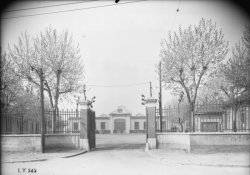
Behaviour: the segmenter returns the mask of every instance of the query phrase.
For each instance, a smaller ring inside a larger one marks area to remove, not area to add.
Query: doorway
[[[114,133],[124,133],[126,128],[126,123],[125,119],[115,119],[114,122]]]

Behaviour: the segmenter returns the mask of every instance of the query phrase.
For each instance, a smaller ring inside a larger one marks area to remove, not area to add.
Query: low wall
[[[2,151],[6,151],[27,152],[33,151],[31,152],[40,152],[41,150],[41,135],[39,134],[26,134],[22,135],[1,135],[1,147]],[[80,141],[79,143],[80,135],[78,134],[46,134],[45,137],[45,149],[62,148],[70,148],[75,149],[80,147]]]
[[[219,151],[217,152],[226,151],[232,152],[237,151],[250,151],[250,133],[216,133],[212,132],[214,133],[157,133],[157,147],[160,148],[178,149],[184,150],[189,152],[204,151]]]
[[[45,147],[46,149],[55,148],[79,148],[80,146],[80,135],[78,134],[46,134],[45,141]]]
[[[189,152],[190,150],[190,134],[186,133],[157,133],[156,136],[157,134],[156,140],[157,138],[157,148],[163,148],[178,149],[185,150]]]
[[[41,135],[39,134],[27,134],[23,135],[1,135],[1,150],[4,151],[15,151],[20,152],[27,151],[27,152],[31,151],[35,152],[37,151],[41,151]]]
[[[190,139],[191,150],[192,152],[199,151],[219,151],[217,152],[226,151],[232,152],[239,151],[250,151],[250,133],[242,133],[244,132],[238,133],[234,133],[230,132],[232,133],[192,133]]]

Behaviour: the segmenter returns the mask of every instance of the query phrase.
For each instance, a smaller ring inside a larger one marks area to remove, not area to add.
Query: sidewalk
[[[158,158],[162,161],[168,164],[192,165],[205,166],[227,167],[250,167],[250,153],[245,152],[239,153],[187,153],[183,151],[177,150],[157,149],[152,149],[154,150],[149,150],[147,153],[152,157]]]
[[[40,161],[44,161],[57,158],[66,158],[71,157],[82,154],[86,153],[88,151],[76,149],[75,150],[69,149],[52,149],[54,150],[49,150],[44,153],[38,152],[6,152],[2,151],[1,154],[1,163],[12,163],[29,162]]]

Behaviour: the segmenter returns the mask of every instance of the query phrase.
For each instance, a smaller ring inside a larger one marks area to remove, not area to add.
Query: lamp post
[[[41,150],[43,154],[45,151],[45,127],[44,122],[45,124],[44,117],[44,93],[43,88],[44,90],[43,83],[44,80],[43,75],[43,71],[41,67],[40,70],[40,93],[41,99],[40,97],[41,109]]]
[[[159,67],[159,109],[160,123],[160,132],[162,132],[162,89],[161,74],[161,62],[160,60]]]
[[[40,81],[40,95],[41,115],[40,122],[41,120],[41,152],[44,153],[45,151],[45,127],[44,123],[45,125],[44,112],[44,86],[43,82],[44,84],[44,76],[43,69],[41,68],[37,69],[31,65],[30,64],[31,71],[35,71],[39,77]]]

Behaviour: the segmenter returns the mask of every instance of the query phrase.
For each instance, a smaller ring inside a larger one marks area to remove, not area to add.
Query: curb
[[[12,161],[0,162],[3,163],[23,163],[34,162],[38,162],[50,160],[50,158],[47,158],[43,159],[38,159],[24,160],[16,161]],[[70,155],[64,156],[60,157],[62,156],[54,157],[55,158],[68,158],[73,157],[87,153],[87,151],[86,150],[79,152],[70,154]]]
[[[184,163],[174,161],[170,161],[165,158],[159,156],[154,154],[149,150],[145,151],[147,150],[144,151],[150,156],[156,158],[161,160],[159,161],[164,161],[164,163],[174,164],[183,165],[187,165],[202,166],[220,167],[235,167],[250,168],[250,165],[233,165],[217,164],[219,165],[214,164],[200,163],[192,163],[182,162]]]
[[[84,150],[84,151],[74,154],[66,156],[60,157],[63,158],[69,158],[73,157],[87,153],[89,151]]]

